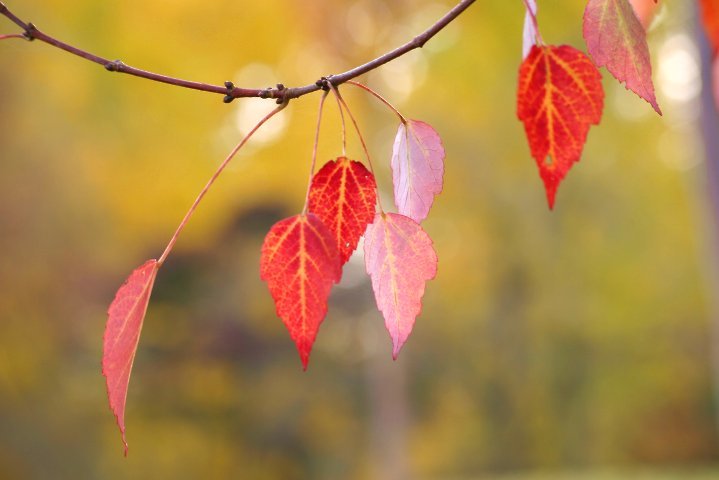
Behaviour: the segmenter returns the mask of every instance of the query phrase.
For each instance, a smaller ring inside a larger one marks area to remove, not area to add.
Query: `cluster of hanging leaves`
[[[378,309],[382,313],[393,344],[392,355],[395,360],[409,336],[420,311],[426,282],[436,276],[437,258],[430,238],[420,224],[427,216],[437,194],[442,191],[445,151],[438,133],[429,124],[401,117],[392,153],[391,163],[397,213],[386,213],[379,207],[377,187],[374,175],[363,163],[342,156],[329,161],[312,176],[304,212],[280,221],[271,227],[262,245],[260,259],[260,276],[267,284],[277,312],[296,345],[304,370],[308,365],[310,354],[320,326],[326,315],[328,299],[333,285],[341,280],[342,270],[364,235],[364,253],[366,270],[371,280]],[[130,374],[145,314],[156,275],[162,263],[150,260],[134,271],[119,290],[108,311],[102,362],[111,408],[116,417],[127,453],[124,416]]]
[[[661,111],[656,99],[651,76],[651,65],[645,30],[629,0],[588,0],[583,16],[583,34],[590,57],[568,45],[545,45],[539,32],[536,0],[525,0],[526,10],[524,33],[524,59],[520,67],[517,100],[517,116],[523,122],[531,153],[538,166],[540,175],[544,183],[549,207],[553,207],[558,186],[574,163],[579,161],[590,126],[599,124],[603,109],[604,93],[598,68],[604,66],[619,82],[645,100],[661,115]]]
[[[391,160],[397,213],[385,213],[381,208],[377,211],[377,189],[374,174],[361,163],[343,156],[328,162],[313,176],[309,191],[307,212],[280,221],[271,228],[263,243],[260,264],[260,276],[267,284],[276,306],[277,315],[282,319],[297,347],[303,367],[307,368],[311,349],[327,310],[327,301],[333,284],[340,281],[342,268],[354,251],[363,235],[366,270],[370,276],[378,308],[382,313],[393,343],[393,355],[395,359],[411,332],[416,318],[419,314],[426,281],[435,277],[437,266],[437,259],[431,240],[420,224],[427,216],[437,194],[441,192],[445,153],[440,137],[434,129],[424,122],[403,119],[398,129]]]
[[[333,285],[341,280],[342,270],[364,235],[364,260],[378,306],[392,341],[392,356],[396,359],[412,330],[420,310],[426,282],[436,276],[438,260],[431,240],[420,224],[428,214],[436,196],[442,191],[445,152],[438,133],[426,123],[401,117],[391,157],[396,213],[383,212],[371,166],[342,156],[329,161],[312,176],[304,211],[274,224],[261,245],[260,276],[266,282],[278,314],[297,347],[302,365],[306,369],[319,328],[327,313],[327,302]],[[655,111],[661,115],[651,78],[651,66],[645,30],[628,0],[587,0],[583,21],[583,33],[589,56],[569,45],[545,45],[538,29],[536,0],[523,0],[526,7],[523,50],[524,58],[519,70],[517,114],[524,127],[531,152],[545,186],[549,207],[553,209],[557,188],[573,164],[579,160],[590,126],[601,122],[604,95],[599,68],[603,66],[627,88],[648,102]],[[151,260],[134,270],[117,294],[108,311],[102,363],[111,408],[116,417],[126,449],[124,415],[129,378],[155,277],[174,241],[175,236],[159,261]],[[702,0],[705,21],[716,52],[719,48],[718,8],[712,0]],[[194,208],[236,149],[199,196]]]

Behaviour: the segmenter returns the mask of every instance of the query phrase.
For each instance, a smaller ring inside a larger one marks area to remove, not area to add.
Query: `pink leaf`
[[[118,426],[121,432],[126,456],[128,447],[125,436],[124,416],[129,380],[145,315],[158,269],[157,261],[153,259],[146,262],[141,266],[134,270],[117,292],[115,297],[108,310],[108,318],[105,331],[103,345],[102,372],[106,379],[107,390],[110,407],[116,418]]]
[[[394,193],[396,206],[400,214],[407,216],[419,223],[426,218],[434,200],[434,196],[442,191],[445,152],[439,135],[431,126],[423,122],[415,120],[407,120],[406,124],[401,122],[395,139],[391,164],[393,172]]]
[[[661,111],[656,99],[655,92],[651,77],[652,73],[649,50],[646,40],[646,32],[628,0],[589,0],[584,13],[583,33],[589,52],[598,67],[605,66],[616,79],[649,103],[660,116]]]
[[[385,323],[393,342],[393,358],[396,359],[401,348],[412,331],[416,318],[421,311],[421,299],[424,293],[426,281],[434,278],[437,270],[437,257],[429,237],[419,224],[407,217],[392,213],[384,214],[380,213],[366,230],[364,246],[366,269],[371,279],[377,305],[384,317]]]
[[[525,4],[527,8],[525,15],[523,33],[523,58],[527,57],[531,49],[536,43],[537,31],[533,17],[536,18],[537,8],[536,0],[525,0]]]

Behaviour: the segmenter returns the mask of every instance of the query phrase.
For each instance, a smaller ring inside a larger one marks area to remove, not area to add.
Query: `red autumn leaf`
[[[393,147],[392,164],[395,204],[400,214],[407,216],[419,223],[426,218],[434,200],[434,196],[441,193],[443,180],[445,151],[438,133],[429,124],[415,120],[408,120],[399,126]]]
[[[108,310],[108,316],[103,343],[102,373],[106,378],[106,382],[109,404],[116,418],[118,426],[121,432],[126,456],[128,447],[126,442],[124,416],[129,380],[145,315],[158,269],[157,261],[153,259],[146,262],[141,266],[134,270],[117,292],[115,297]]]
[[[416,318],[421,311],[421,299],[424,293],[426,281],[434,278],[437,270],[437,257],[432,245],[432,241],[419,224],[406,216],[391,213],[385,214],[380,213],[366,230],[364,246],[366,269],[371,279],[377,305],[384,317],[385,323],[393,342],[393,358],[396,359],[401,348],[412,331]]]
[[[644,28],[628,0],[589,0],[584,13],[583,33],[589,52],[598,67],[605,66],[616,79],[649,103],[660,116],[662,112],[657,102],[651,76],[651,61]]]
[[[376,185],[374,177],[362,163],[348,159],[344,157],[340,157],[327,163],[313,176],[309,197],[308,210],[320,218],[332,233],[339,253],[341,265],[346,263],[356,248],[360,238],[375,215],[376,193]]]
[[[715,0],[700,0],[702,21],[706,34],[715,53],[719,50],[719,3]]]
[[[531,49],[537,42],[537,32],[536,25],[532,17],[536,18],[538,9],[537,7],[536,0],[526,0],[525,2],[526,10],[523,31],[523,58],[527,57]]]
[[[531,152],[538,165],[545,187],[550,208],[553,207],[557,187],[573,164],[579,160],[590,125],[599,123],[602,114],[604,93],[602,89],[600,74],[589,58],[581,52],[569,46],[534,46],[520,67],[519,78],[517,116],[524,124]]]
[[[309,213],[291,217],[278,222],[271,228],[264,241],[261,254],[260,276],[267,284],[276,306],[277,315],[282,319],[297,347],[304,368],[306,371],[310,353],[320,325],[327,311],[327,301],[332,285],[340,280],[341,268],[339,257],[332,233],[315,214]]]

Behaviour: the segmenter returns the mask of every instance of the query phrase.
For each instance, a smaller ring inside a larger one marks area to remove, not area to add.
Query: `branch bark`
[[[30,22],[23,21],[7,8],[4,3],[0,1],[0,13],[9,19],[23,30],[23,37],[30,41],[38,40],[67,52],[103,66],[108,71],[128,74],[149,80],[191,89],[224,95],[224,100],[227,104],[236,98],[258,97],[276,99],[279,104],[322,89],[325,90],[329,88],[328,82],[336,87],[348,81],[375,69],[415,49],[420,48],[428,41],[465,11],[476,0],[461,0],[458,4],[426,30],[406,43],[368,62],[340,74],[323,77],[315,82],[304,86],[287,88],[278,83],[275,88],[258,89],[237,87],[229,81],[222,85],[216,85],[186,80],[155,73],[130,66],[119,60],[110,60],[86,51],[57,39],[43,32]]]

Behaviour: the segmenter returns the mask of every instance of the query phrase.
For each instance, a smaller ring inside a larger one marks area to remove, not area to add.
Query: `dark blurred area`
[[[605,73],[606,107],[601,125],[591,130],[583,156],[561,186],[551,213],[514,108],[524,12],[523,2],[479,1],[425,47],[358,79],[382,93],[407,116],[429,122],[441,133],[447,153],[445,187],[424,225],[439,255],[439,276],[427,285],[423,312],[396,362],[359,254],[346,265],[305,372],[259,273],[259,248],[272,223],[301,211],[312,150],[318,95],[297,99],[243,150],[209,193],[158,276],[134,364],[126,412],[129,456],[124,459],[118,430],[108,406],[99,365],[107,305],[132,268],[159,255],[193,199],[230,149],[274,104],[254,98],[224,105],[219,97],[116,74],[38,42],[10,39],[0,43],[0,478],[468,479],[473,478],[544,479],[707,479],[719,476],[719,336],[717,202],[717,122],[706,79],[702,83],[703,43],[692,1],[663,2],[648,32],[662,117]],[[450,9],[453,1],[347,1],[207,2],[4,0],[9,9],[50,34],[95,53],[167,75],[218,84],[231,79],[237,86],[302,85],[358,65],[412,38]],[[390,155],[397,117],[363,91],[346,86],[341,90],[360,123],[376,167],[383,205],[391,205]],[[540,27],[547,43],[580,45],[583,2],[540,2]],[[334,103],[327,102],[318,158],[325,160],[341,155],[340,123]],[[360,143],[349,130],[348,156],[362,159]],[[11,22],[0,18],[0,34],[17,32]]]

